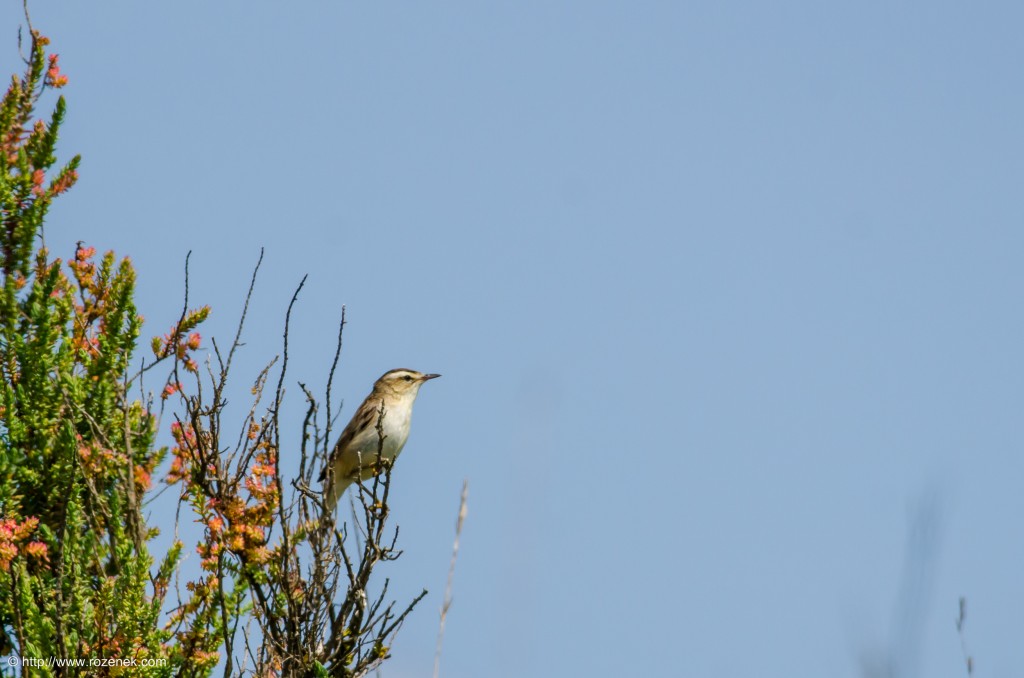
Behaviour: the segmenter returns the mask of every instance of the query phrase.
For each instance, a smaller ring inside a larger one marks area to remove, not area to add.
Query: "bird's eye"
[[[411,381],[414,379],[410,376],[412,375],[407,375],[403,376],[403,379],[407,381]]]

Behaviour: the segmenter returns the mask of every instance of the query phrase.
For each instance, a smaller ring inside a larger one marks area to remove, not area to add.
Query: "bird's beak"
[[[421,381],[425,381],[437,378],[441,376],[443,376],[439,374],[426,374],[422,376]]]

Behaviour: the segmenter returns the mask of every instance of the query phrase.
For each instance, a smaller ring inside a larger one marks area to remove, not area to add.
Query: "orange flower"
[[[0,541],[0,569],[6,572],[10,570],[10,563],[17,555],[17,548],[12,543]]]
[[[34,541],[28,544],[25,548],[26,553],[36,559],[48,562],[48,547],[44,542]]]
[[[148,490],[151,484],[151,475],[142,465],[136,465],[134,468],[134,478],[137,487],[143,491]]]

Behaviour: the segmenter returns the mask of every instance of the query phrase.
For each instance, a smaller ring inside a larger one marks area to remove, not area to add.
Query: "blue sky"
[[[395,474],[395,511],[407,553],[391,572],[399,596],[430,588],[431,596],[405,624],[384,677],[429,674],[461,482],[470,478],[470,502],[441,668],[448,678],[537,675],[864,676],[886,660],[902,676],[966,676],[954,622],[960,595],[968,598],[967,640],[981,676],[1018,675],[1024,665],[1024,502],[1021,445],[1024,126],[1022,8],[1015,3],[606,2],[234,3],[34,3],[33,23],[52,38],[71,83],[61,152],[83,154],[80,183],[52,211],[46,238],[54,253],[69,255],[76,240],[131,256],[140,270],[139,301],[150,334],[164,333],[180,312],[183,257],[192,249],[192,299],[215,307],[207,331],[227,341],[260,247],[267,251],[236,386],[240,401],[255,370],[278,351],[285,305],[302,274],[311,274],[294,317],[293,378],[323,388],[342,303],[349,314],[337,392],[349,415],[378,375],[398,365],[444,374],[420,394],[412,436]],[[0,10],[7,73],[16,69],[17,2]]]

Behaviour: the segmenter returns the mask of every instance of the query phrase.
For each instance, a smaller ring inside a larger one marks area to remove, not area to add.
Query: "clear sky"
[[[432,591],[401,631],[383,677],[429,676],[460,485],[470,478],[470,504],[441,668],[448,678],[541,676],[878,677],[887,663],[899,677],[966,676],[955,620],[959,597],[968,597],[967,640],[981,677],[1024,672],[1024,510],[1022,436],[1024,241],[1024,5],[1007,2],[545,2],[173,2],[33,3],[33,23],[51,38],[71,83],[62,154],[83,153],[80,183],[53,208],[46,237],[54,253],[69,256],[77,240],[132,256],[140,271],[139,302],[150,335],[164,332],[179,315],[184,255],[192,249],[192,299],[215,307],[207,331],[227,340],[261,245],[268,251],[235,388],[241,402],[255,369],[278,351],[285,304],[303,273],[311,274],[294,319],[292,378],[323,388],[342,303],[349,315],[338,388],[348,416],[381,372],[401,366],[444,374],[421,392],[409,443],[396,469],[393,497],[406,555],[391,571],[398,595]],[[0,63],[14,72],[20,1],[0,8]]]

